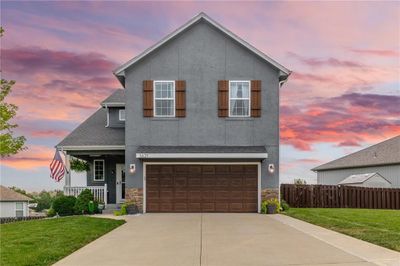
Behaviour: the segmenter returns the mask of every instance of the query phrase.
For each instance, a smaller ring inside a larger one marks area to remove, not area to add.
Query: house
[[[339,184],[354,175],[358,176],[357,178],[365,179],[365,177],[360,178],[362,174],[366,174],[375,173],[373,180],[380,179],[379,184],[367,182],[363,185],[383,186],[387,188],[389,183],[391,188],[400,188],[400,135],[384,141],[356,152],[335,160],[311,169],[317,173],[317,180],[318,184],[333,185]]]
[[[338,185],[350,186],[365,187],[387,188],[391,188],[391,182],[390,182],[383,177],[378,173],[365,173],[367,174],[362,174],[352,175],[339,182]]]
[[[0,185],[0,218],[17,217],[24,217],[29,216],[29,210],[28,205],[30,200],[32,199],[24,195],[6,187]]]
[[[118,204],[125,201],[135,201],[141,212],[258,212],[263,199],[279,196],[279,89],[288,78],[290,71],[219,24],[205,14],[201,13],[154,45],[116,69],[114,74],[123,86],[102,102],[98,110],[55,147],[64,152],[68,161],[71,156],[87,161],[91,167],[87,174],[87,186],[108,204]],[[66,175],[65,194],[76,195],[84,188],[71,186],[71,176]]]

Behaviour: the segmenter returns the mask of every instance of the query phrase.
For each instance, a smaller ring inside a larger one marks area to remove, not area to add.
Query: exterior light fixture
[[[136,169],[135,164],[130,164],[129,167],[129,172],[133,174],[134,172],[135,174]]]
[[[268,170],[270,173],[274,173],[275,169],[275,168],[274,164],[269,164],[268,166]]]

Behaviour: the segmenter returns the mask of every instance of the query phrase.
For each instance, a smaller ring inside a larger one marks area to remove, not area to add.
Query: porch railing
[[[75,187],[65,186],[64,189],[64,194],[68,196],[72,196],[77,197],[83,190],[88,189],[91,191],[94,196],[94,199],[98,201],[99,202],[104,202],[104,204],[107,204],[107,184],[104,184],[104,186],[80,186]]]

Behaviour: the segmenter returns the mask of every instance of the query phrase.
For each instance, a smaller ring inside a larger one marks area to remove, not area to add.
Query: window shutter
[[[153,115],[153,81],[151,80],[144,80],[143,83],[143,116],[146,117],[152,117]]]
[[[229,112],[228,107],[229,95],[229,81],[227,80],[219,80],[218,83],[218,116],[221,117],[228,117]]]
[[[186,115],[186,81],[184,80],[176,80],[175,85],[175,103],[176,111],[175,116],[178,117],[185,117]]]
[[[251,116],[254,117],[261,117],[261,80],[252,80],[251,83]]]

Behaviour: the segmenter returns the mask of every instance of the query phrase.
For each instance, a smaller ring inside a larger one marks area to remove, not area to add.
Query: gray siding
[[[123,156],[118,156],[112,157],[108,156],[106,157],[98,157],[87,159],[87,160],[90,165],[90,171],[87,172],[87,186],[103,186],[105,182],[107,182],[108,192],[108,203],[116,203],[116,164],[119,163],[125,164]],[[94,181],[93,166],[93,160],[99,160],[105,160],[105,181]]]
[[[344,179],[351,175],[356,174],[372,173],[375,172],[380,174],[386,179],[392,183],[392,187],[400,188],[400,164],[395,165],[379,166],[369,167],[365,167],[345,169],[332,170],[318,171],[317,176],[318,184],[335,185]]]
[[[119,110],[123,109],[125,108],[119,108],[109,107],[108,110],[108,114],[109,124],[108,126],[112,128],[121,128],[125,127],[125,121],[120,121],[119,118]]]
[[[262,163],[262,187],[276,188],[279,184],[279,91],[278,70],[235,42],[204,22],[200,22],[181,35],[174,39],[126,70],[126,105],[127,115],[125,140],[126,146],[126,168],[131,163],[135,163],[137,168],[136,174],[131,175],[128,170],[127,187],[143,187],[142,166],[141,161],[135,158],[136,148],[142,145],[266,145],[269,158]],[[258,118],[218,118],[217,87],[218,80],[252,80],[257,79],[262,80],[262,116]],[[147,118],[143,117],[142,93],[143,89],[143,80],[186,80],[186,118]],[[275,173],[267,174],[267,166],[270,162],[276,165]]]

